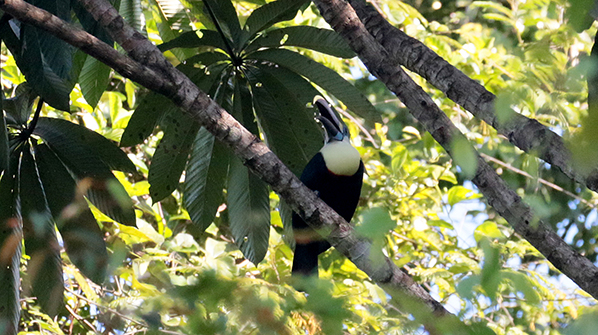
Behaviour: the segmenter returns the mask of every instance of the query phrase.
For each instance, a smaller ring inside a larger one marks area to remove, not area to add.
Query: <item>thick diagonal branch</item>
[[[326,20],[349,44],[370,71],[380,80],[405,104],[411,113],[449,154],[453,154],[451,143],[460,137],[463,143],[467,143],[465,137],[431,99],[402,69],[381,45],[368,32],[350,5],[342,0],[314,0]],[[584,290],[598,299],[598,269],[586,258],[579,254],[540,220],[536,220],[530,208],[496,173],[476,152],[478,167],[473,181],[496,211],[506,219],[513,228],[539,251],[558,269],[574,281]]]
[[[329,231],[328,240],[335,248],[345,255],[377,283],[387,287],[397,289],[420,301],[439,315],[449,314],[442,305],[436,301],[424,290],[386,258],[384,262],[373,264],[369,252],[381,252],[377,250],[371,250],[371,244],[367,241],[356,237],[352,227],[317,197],[257,138],[248,131],[229,114],[200,90],[183,74],[174,68],[151,42],[127,25],[112,6],[105,0],[81,1],[101,24],[109,30],[112,36],[135,60],[122,55],[112,48],[86,32],[72,26],[53,15],[21,0],[0,0],[0,8],[22,22],[41,28],[62,39],[113,68],[122,75],[152,90],[165,95],[214,135],[219,140],[233,150],[254,173],[267,183],[313,228],[320,231]]]
[[[598,168],[591,171],[581,171],[572,163],[571,152],[564,143],[562,138],[537,121],[512,111],[501,111],[501,117],[497,118],[494,108],[496,96],[487,90],[483,86],[460,71],[419,41],[409,36],[399,29],[393,26],[374,8],[366,4],[364,0],[348,0],[368,31],[381,46],[387,51],[389,60],[394,61],[426,79],[430,83],[444,93],[447,97],[467,110],[480,119],[491,125],[501,134],[508,138],[510,142],[529,154],[533,154],[561,170],[568,177],[587,186],[591,190],[598,192]]]

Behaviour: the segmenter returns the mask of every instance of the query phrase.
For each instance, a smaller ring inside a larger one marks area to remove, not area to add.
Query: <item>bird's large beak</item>
[[[320,97],[314,101],[314,105],[319,109],[320,114],[317,118],[323,124],[325,129],[326,129],[327,141],[332,140],[342,141],[347,134],[346,126],[342,123],[326,100]]]

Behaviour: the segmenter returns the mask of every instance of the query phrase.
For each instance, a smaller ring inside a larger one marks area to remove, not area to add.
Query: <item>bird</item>
[[[316,96],[313,103],[318,109],[320,114],[317,118],[325,128],[324,145],[306,165],[299,179],[308,187],[315,192],[319,197],[324,202],[348,222],[353,217],[359,201],[363,181],[364,165],[359,153],[350,143],[350,136],[348,127],[342,122],[328,102],[323,97]],[[298,214],[292,213],[292,225],[296,244],[292,269],[292,276],[318,276],[318,255],[328,250],[331,246],[329,242],[308,226]]]

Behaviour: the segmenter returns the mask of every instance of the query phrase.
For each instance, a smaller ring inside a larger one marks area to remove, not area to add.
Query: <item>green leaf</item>
[[[257,265],[264,257],[268,249],[269,242],[270,222],[269,192],[267,184],[262,181],[245,166],[238,157],[233,157],[231,163],[228,184],[228,207],[231,231],[235,242],[248,260]]]
[[[15,91],[16,96],[12,98],[3,100],[2,105],[8,116],[12,116],[14,120],[20,128],[24,127],[27,123],[32,112],[33,103],[38,96],[32,91],[30,86],[26,82],[18,85],[16,92]]]
[[[10,165],[10,169],[4,173],[0,179],[0,223],[0,247],[2,251],[2,258],[0,258],[0,302],[0,330],[4,334],[16,334],[20,317],[20,300],[19,300],[21,247],[22,232],[20,228],[20,218],[19,207],[15,206],[16,202],[16,172],[19,160],[19,155],[15,155],[11,156]]]
[[[498,286],[502,279],[500,268],[501,268],[499,251],[489,239],[482,239],[479,243],[484,252],[484,262],[481,273],[480,283],[486,294],[490,298],[495,301],[498,291]]]
[[[200,126],[186,114],[181,113],[177,110],[165,115],[161,123],[164,131],[164,135],[160,141],[152,158],[151,164],[149,169],[148,180],[150,184],[150,194],[154,202],[162,200],[173,192],[178,186],[180,177],[186,164],[193,141]]]
[[[130,119],[121,138],[120,146],[132,146],[142,143],[153,131],[160,117],[165,114],[170,113],[178,109],[178,108],[172,101],[160,94],[153,92],[149,92],[140,102]]]
[[[396,222],[392,220],[387,210],[379,207],[365,209],[360,215],[360,225],[356,227],[356,233],[368,239],[383,239],[388,232],[396,227]]]
[[[469,189],[459,185],[451,187],[449,191],[447,196],[449,205],[453,206],[457,203],[467,200],[477,199],[481,197],[481,195]]]
[[[232,41],[237,41],[241,34],[241,29],[235,8],[230,0],[204,0],[204,9],[212,21],[213,21],[212,14],[214,15],[217,22],[213,22],[216,26],[220,27],[227,38]]]
[[[60,247],[55,232],[54,223],[49,209],[46,200],[35,162],[28,146],[26,146],[22,153],[19,175],[19,193],[23,222],[23,232],[25,243],[25,251],[30,258],[27,269],[27,278],[30,285],[32,295],[36,297],[43,311],[52,317],[56,316],[59,310],[64,305],[63,293],[64,287],[62,271],[62,262],[60,256]]]
[[[245,43],[247,39],[251,39],[257,32],[264,30],[276,23],[293,19],[302,5],[307,1],[305,0],[278,0],[266,4],[254,10],[247,19],[244,27],[245,31],[245,40],[241,41],[241,45]]]
[[[480,285],[480,275],[470,275],[464,279],[459,282],[456,289],[457,293],[463,298],[471,300],[475,299],[476,294],[474,290],[476,286]]]
[[[289,46],[305,48],[342,58],[353,58],[355,54],[342,37],[333,30],[320,28],[309,26],[293,26],[271,30],[259,36],[249,44],[245,51],[248,53],[264,48],[277,48],[285,46]]]
[[[118,148],[115,144],[101,135],[84,127],[66,120],[52,118],[40,117],[34,132],[47,142],[52,149],[56,151],[71,155],[84,155],[84,157],[73,157],[71,161],[76,161],[81,164],[75,164],[79,170],[86,175],[92,174],[97,169],[91,165],[95,165],[100,161],[111,169],[127,172],[136,172],[135,166],[124,152]]]
[[[190,26],[190,20],[187,12],[179,0],[154,0],[150,2],[150,9],[153,21],[157,28],[163,41],[169,41],[180,35],[179,30]],[[196,53],[194,50],[174,50],[173,53],[179,61],[182,61]]]
[[[66,111],[70,111],[69,102],[69,96],[74,84],[70,78],[74,48],[65,42],[44,31],[29,25],[21,25],[21,36],[22,42],[26,49],[22,51],[20,59],[16,58],[19,68],[23,73],[34,91],[38,94],[50,105],[55,108]]]
[[[146,35],[146,31],[144,29],[145,25],[142,19],[143,15],[141,4],[141,0],[120,0],[120,4],[118,12],[133,29]]]
[[[194,224],[192,233],[196,236],[201,233],[212,223],[218,208],[223,202],[223,191],[229,168],[230,153],[228,148],[219,143],[215,143],[215,139],[206,129],[202,127],[194,140],[193,149],[186,170],[186,174],[184,192],[184,198],[185,206]]]
[[[254,99],[254,107],[261,126],[265,133],[266,142],[274,152],[296,175],[300,175],[301,171],[322,145],[322,135],[319,126],[315,123],[312,112],[307,110],[305,106],[301,101],[308,97],[302,95],[298,98],[295,91],[288,89],[278,78],[267,72],[257,68],[249,68],[247,72]]]
[[[491,221],[486,221],[477,227],[474,231],[474,237],[477,242],[480,242],[484,238],[494,239],[501,238],[505,237],[503,233],[499,230],[497,224]]]
[[[501,277],[510,281],[513,285],[516,291],[523,293],[527,301],[531,305],[536,305],[541,302],[541,298],[538,292],[539,283],[535,282],[528,276],[522,273],[509,270],[502,270],[501,273]]]
[[[268,61],[285,67],[305,77],[331,94],[341,101],[351,110],[358,115],[366,119],[378,122],[382,119],[375,108],[360,91],[348,82],[335,71],[307,57],[292,51],[281,49],[269,49],[252,53],[248,58]]]
[[[108,258],[106,247],[103,235],[85,199],[76,197],[76,183],[59,158],[45,144],[35,145],[35,156],[48,205],[63,239],[66,251],[72,263],[79,268],[81,272],[97,284],[101,284],[105,280]]]
[[[123,152],[111,142],[100,135],[88,129],[65,120],[45,118],[40,118],[34,132],[42,138],[68,169],[74,173],[78,179],[85,180],[84,186],[88,191],[87,195],[90,201],[101,211],[118,222],[129,225],[134,225],[136,220],[132,202],[124,188],[112,174],[111,169],[131,170],[134,166]]]
[[[200,30],[196,31],[192,31],[186,32],[175,38],[158,46],[161,51],[166,51],[175,48],[191,48],[204,47],[208,46],[220,49],[226,52],[228,51],[225,43],[221,35],[217,31],[209,30]]]
[[[108,45],[113,46],[114,42],[108,33],[101,25],[98,21],[94,19],[92,15],[83,7],[79,1],[71,1],[71,6],[81,25],[87,32],[93,35],[101,40]]]
[[[95,108],[103,93],[106,89],[110,81],[111,68],[91,56],[87,56],[79,77],[79,82],[83,96],[89,105],[93,108]]]
[[[402,175],[402,167],[405,162],[409,160],[409,153],[406,147],[400,143],[396,143],[395,147],[392,151],[392,155],[391,166],[394,173],[398,175]]]

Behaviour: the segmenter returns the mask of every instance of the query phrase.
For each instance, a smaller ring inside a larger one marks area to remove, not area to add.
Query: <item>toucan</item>
[[[343,123],[326,100],[317,96],[313,104],[318,108],[320,114],[317,118],[325,128],[325,142],[322,148],[306,165],[299,179],[312,190],[329,206],[349,223],[359,202],[363,179],[364,166],[358,151],[351,145],[348,127]],[[317,276],[318,272],[318,255],[329,249],[331,245],[326,240],[307,225],[299,215],[293,212],[292,223],[296,245],[295,250],[292,271],[292,275]]]

